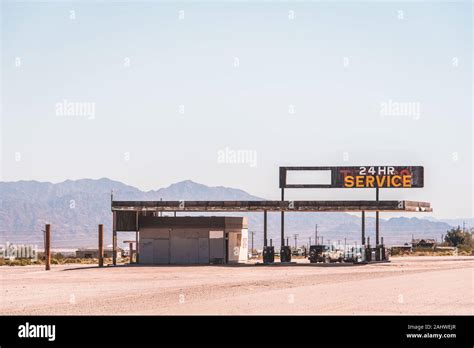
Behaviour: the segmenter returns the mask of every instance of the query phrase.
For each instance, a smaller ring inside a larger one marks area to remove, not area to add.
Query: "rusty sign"
[[[347,166],[345,167],[280,167],[280,188],[419,188],[424,186],[424,168],[421,166]],[[331,183],[293,184],[287,184],[287,171],[330,171]]]

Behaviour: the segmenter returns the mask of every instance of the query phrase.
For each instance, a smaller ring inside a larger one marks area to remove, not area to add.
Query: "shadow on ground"
[[[155,265],[133,264],[119,264],[115,266],[111,265],[105,265],[102,269],[115,268],[172,268],[195,267],[213,267],[236,268],[244,268],[267,267],[312,267],[327,268],[354,267],[366,265],[368,263],[360,263],[356,264],[352,263],[298,263],[294,262],[286,263],[276,262],[272,264],[255,263],[243,264],[190,264],[162,265]],[[62,271],[69,271],[78,270],[99,268],[98,265],[89,265],[85,266],[81,266],[65,269]],[[389,263],[388,261],[383,263]]]

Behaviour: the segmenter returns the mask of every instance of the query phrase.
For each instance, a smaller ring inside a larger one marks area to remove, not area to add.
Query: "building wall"
[[[140,220],[142,224],[139,228],[139,262],[143,264],[194,264],[227,263],[226,256],[229,255],[228,262],[242,262],[247,260],[247,229],[242,229],[246,224],[243,218],[209,217],[148,217]],[[229,250],[226,250],[226,242],[224,237],[227,232],[229,239]],[[231,231],[226,229],[226,225],[235,226]]]
[[[248,258],[248,229],[242,229],[240,230],[233,230],[228,232],[228,241],[229,239],[228,248],[228,262],[231,263],[245,262]]]

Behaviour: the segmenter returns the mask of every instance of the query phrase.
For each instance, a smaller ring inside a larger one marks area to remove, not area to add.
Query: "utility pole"
[[[309,246],[311,246],[311,237],[309,237]]]
[[[297,240],[298,234],[294,234],[295,244],[295,250],[297,250]]]
[[[463,221],[463,229],[462,230],[464,234],[465,231],[465,221]]]
[[[323,238],[323,236],[321,236],[321,245],[324,245]]]

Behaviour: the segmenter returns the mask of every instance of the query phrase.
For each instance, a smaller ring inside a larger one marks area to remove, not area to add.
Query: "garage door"
[[[199,238],[198,240],[199,250],[198,255],[199,259],[199,263],[204,264],[208,264],[209,262],[209,239],[207,238]]]
[[[153,263],[156,264],[169,264],[169,239],[154,239],[154,244]]]
[[[189,238],[171,237],[170,242],[170,260],[172,264],[199,264],[199,247],[198,238]]]
[[[140,242],[140,263],[147,264],[153,264],[154,252],[154,242],[153,244],[154,239],[141,239]]]

